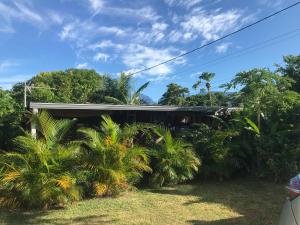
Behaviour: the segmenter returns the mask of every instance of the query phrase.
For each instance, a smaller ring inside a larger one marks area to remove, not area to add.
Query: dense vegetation
[[[285,180],[300,171],[300,56],[284,56],[285,66],[279,66],[275,72],[265,68],[257,68],[239,73],[229,82],[221,86],[225,92],[212,92],[210,87],[215,74],[208,72],[201,73],[193,88],[201,90],[195,95],[189,95],[189,89],[174,83],[169,84],[159,103],[171,105],[239,106],[243,109],[224,119],[213,116],[211,124],[197,124],[174,135],[166,128],[156,125],[131,124],[120,127],[107,116],[103,116],[99,127],[94,129],[88,128],[75,129],[76,120],[55,120],[45,111],[36,116],[28,116],[23,107],[24,84],[16,84],[10,91],[0,90],[0,148],[5,150],[0,156],[0,202],[2,206],[17,207],[47,207],[59,206],[86,197],[97,197],[116,194],[137,184],[146,184],[158,186],[174,184],[188,180],[194,177],[223,180],[239,176],[247,176],[270,179],[274,181]],[[107,75],[100,75],[92,70],[69,69],[65,71],[48,72],[39,74],[26,83],[32,87],[46,87],[44,88],[32,88],[28,98],[29,101],[52,102],[135,104],[146,104],[141,92],[150,84],[146,83],[135,91],[131,88],[131,75],[121,74],[117,80]],[[21,129],[26,127],[27,118],[31,118],[37,124],[38,138],[36,139]]]
[[[158,186],[169,183],[174,184],[192,178],[199,165],[199,161],[191,148],[187,149],[179,141],[173,140],[170,132],[166,128],[162,134],[157,132],[155,127],[147,130],[144,125],[128,125],[122,128],[111,120],[110,116],[103,116],[99,129],[81,128],[77,130],[79,138],[74,139],[75,134],[71,135],[76,120],[55,120],[45,110],[36,115],[32,115],[31,119],[36,124],[38,133],[37,139],[27,132],[13,140],[14,147],[13,151],[4,152],[0,157],[1,164],[0,171],[0,206],[11,208],[22,207],[33,207],[44,208],[62,206],[69,202],[92,196],[97,197],[117,194],[124,189],[128,189],[141,180],[144,172],[151,173],[151,185]],[[141,132],[148,132],[151,140],[147,148],[138,145],[134,139]],[[150,164],[150,155],[155,159]]]

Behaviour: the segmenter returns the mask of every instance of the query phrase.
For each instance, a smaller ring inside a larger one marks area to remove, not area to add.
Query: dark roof
[[[83,104],[61,103],[40,103],[30,102],[30,109],[51,109],[60,110],[58,109],[67,110],[89,110],[112,111],[167,111],[180,111],[185,112],[189,111],[198,112],[217,112],[217,111],[230,109],[230,111],[234,111],[240,108],[220,107],[195,106],[178,106],[156,105],[122,105],[100,104]]]

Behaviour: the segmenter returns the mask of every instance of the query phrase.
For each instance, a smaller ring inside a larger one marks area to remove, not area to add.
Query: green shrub
[[[255,173],[258,177],[265,178],[271,178],[276,181],[285,181],[299,172],[300,166],[300,141],[299,139],[300,133],[298,129],[295,129],[293,124],[288,124],[286,120],[282,119],[278,121],[273,121],[267,118],[262,121],[263,127],[260,129],[256,128],[255,137],[252,132],[252,138],[250,132],[248,135],[248,144],[251,139],[255,145],[256,155],[256,167]],[[254,126],[256,126],[253,122]]]
[[[200,177],[215,179],[221,180],[230,178],[234,175],[242,171],[245,172],[246,168],[246,162],[247,154],[245,154],[239,150],[240,146],[239,147],[238,139],[239,131],[231,128],[226,127],[222,127],[212,128],[205,124],[195,124],[192,128],[186,131],[182,134],[183,138],[193,144],[197,153],[201,159],[202,163],[200,173],[199,172]]]
[[[83,128],[79,129],[79,132],[82,136],[82,140],[79,142],[81,146],[81,153],[80,157],[81,161],[82,169],[81,173],[82,177],[81,179],[86,189],[90,192],[92,196],[99,196],[116,194],[121,190],[128,187],[132,184],[136,183],[142,175],[142,172],[151,170],[148,164],[148,157],[146,149],[133,145],[133,133],[129,132],[129,128],[122,130],[117,124],[113,122],[109,116],[102,116],[103,120],[101,123],[101,131],[97,131],[89,128]]]
[[[200,161],[192,149],[192,146],[185,143],[178,139],[173,139],[173,138],[169,130],[162,128],[160,129],[154,128],[158,138],[153,146],[151,150],[151,167],[153,172],[150,176],[150,184],[156,186],[161,186],[170,184],[174,184],[188,180],[192,179],[195,172],[197,172],[200,165]]]
[[[31,119],[37,124],[38,136],[37,140],[28,133],[18,137],[14,141],[16,151],[5,153],[1,155],[0,194],[0,206],[11,208],[22,207],[32,207],[45,208],[63,205],[70,201],[74,201],[80,199],[80,190],[76,184],[76,180],[73,172],[76,167],[76,153],[79,151],[77,147],[64,142],[64,138],[69,130],[73,125],[73,121],[65,120],[56,121],[47,112],[42,112]]]
[[[9,148],[11,144],[11,140],[19,135],[21,130],[19,126],[20,126],[23,115],[23,110],[15,101],[12,97],[12,93],[8,91],[5,91],[0,88],[0,149],[7,149]]]

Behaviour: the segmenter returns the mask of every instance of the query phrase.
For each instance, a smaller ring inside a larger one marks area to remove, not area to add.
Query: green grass
[[[148,225],[179,225],[183,224],[198,225],[270,225],[278,224],[279,215],[285,196],[283,185],[247,180],[248,181],[214,182],[206,182],[190,185],[183,185],[155,190],[147,190],[125,193],[116,198],[93,199],[79,202],[64,209],[47,211],[15,212],[0,212],[0,224],[101,224],[106,224],[127,225],[131,224]]]

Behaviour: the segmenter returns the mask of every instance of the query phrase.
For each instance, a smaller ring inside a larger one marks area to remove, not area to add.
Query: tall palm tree
[[[209,98],[210,106],[214,105],[212,104],[211,87],[211,83],[210,83],[213,78],[214,78],[215,74],[213,73],[207,72],[203,72],[200,76],[199,74],[198,80],[193,86],[194,89],[197,89],[203,81],[205,81],[205,85]]]
[[[76,180],[73,172],[76,159],[76,154],[79,150],[78,147],[66,142],[64,138],[74,123],[74,121],[66,120],[55,120],[46,112],[44,111],[39,114],[32,117],[37,125],[38,135],[37,139],[27,132],[22,136],[17,137],[14,141],[16,147],[16,151],[2,154],[0,160],[0,171],[2,171],[0,176],[0,205],[11,208],[20,207],[40,207],[47,208],[52,206],[61,205],[80,198],[80,191],[76,184]]]
[[[132,75],[128,75],[124,73],[121,73],[119,80],[117,82],[117,87],[119,94],[119,98],[108,96],[105,97],[105,101],[109,103],[116,104],[141,104],[141,94],[144,89],[147,88],[150,82],[149,81],[140,86],[137,91],[132,91],[131,83]]]
[[[149,171],[151,170],[148,164],[148,160],[147,151],[141,147],[136,147],[132,145],[131,136],[127,136],[119,126],[115,123],[112,120],[109,116],[102,116],[101,128],[100,132],[90,128],[83,128],[79,129],[79,133],[83,136],[80,142],[82,147],[81,157],[86,176],[86,186],[92,191],[95,196],[101,196],[115,193],[119,189],[121,189],[138,180],[141,176],[143,171]]]
[[[158,137],[156,143],[151,151],[151,154],[153,158],[151,165],[153,172],[151,175],[150,180],[151,184],[156,185],[162,186],[166,184],[174,184],[188,180],[193,178],[194,172],[197,172],[200,164],[200,160],[199,160],[194,152],[191,148],[191,146],[185,143],[180,140],[173,139],[171,132],[167,129],[163,127],[152,128]]]

